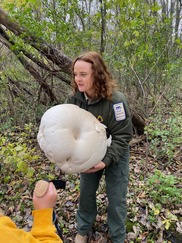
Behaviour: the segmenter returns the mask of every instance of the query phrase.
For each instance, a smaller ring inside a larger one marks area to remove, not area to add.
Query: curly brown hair
[[[80,60],[90,63],[91,63],[94,77],[94,87],[95,91],[94,98],[102,98],[111,99],[112,97],[113,90],[117,88],[117,84],[115,80],[114,80],[100,54],[96,52],[87,52],[78,56],[74,61],[72,65],[72,85],[74,93],[78,90],[78,87],[76,83],[75,82],[73,72],[74,74],[74,66],[77,61]]]

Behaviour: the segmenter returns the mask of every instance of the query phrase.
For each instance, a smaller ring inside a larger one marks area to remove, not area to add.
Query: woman
[[[80,175],[80,191],[79,208],[76,215],[78,233],[75,239],[75,243],[83,243],[87,242],[87,234],[91,229],[97,214],[96,197],[96,192],[98,188],[100,179],[104,173],[105,175],[106,187],[106,192],[109,202],[107,211],[108,215],[107,219],[109,228],[109,234],[113,243],[123,243],[125,238],[125,220],[127,212],[126,207],[126,198],[128,182],[128,174],[129,170],[128,166],[129,160],[129,142],[132,137],[132,127],[131,118],[128,105],[126,99],[122,93],[117,90],[117,86],[110,73],[100,54],[93,52],[87,52],[77,57],[73,63],[73,94],[66,99],[66,103],[74,104],[90,112],[102,123],[107,127],[107,135],[112,137],[112,142],[106,153],[105,157],[94,166]]]

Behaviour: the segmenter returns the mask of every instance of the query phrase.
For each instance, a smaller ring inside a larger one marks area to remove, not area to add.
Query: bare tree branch
[[[3,25],[17,36],[21,37],[25,42],[29,44],[36,49],[48,59],[61,68],[61,70],[67,74],[71,75],[71,70],[72,60],[67,56],[62,53],[56,48],[52,45],[37,37],[32,35],[30,32],[23,27],[20,27],[18,23],[15,21],[10,19],[8,15],[4,10],[0,8],[0,24],[2,24]]]
[[[24,56],[20,55],[19,56],[20,52],[19,50],[13,50],[12,45],[13,44],[9,41],[9,37],[8,36],[5,32],[4,33],[2,28],[0,28],[0,41],[7,47],[16,55],[18,59],[24,67],[24,68],[28,70],[31,75],[35,78],[44,89],[47,94],[52,102],[57,100],[56,96],[54,95],[51,89],[47,83],[45,81],[40,75],[38,71],[35,69],[31,63],[27,61],[27,60]]]

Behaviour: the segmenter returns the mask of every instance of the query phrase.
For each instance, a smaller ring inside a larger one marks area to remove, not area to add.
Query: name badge
[[[125,119],[126,117],[126,113],[125,112],[123,103],[121,102],[122,103],[118,103],[113,105],[115,116],[116,121],[120,121]]]

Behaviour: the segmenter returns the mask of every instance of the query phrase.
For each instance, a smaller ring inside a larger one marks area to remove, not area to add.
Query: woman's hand
[[[100,162],[93,167],[83,172],[84,173],[91,174],[89,173],[94,173],[103,169],[107,166],[106,165],[105,163],[101,161],[102,162]]]

